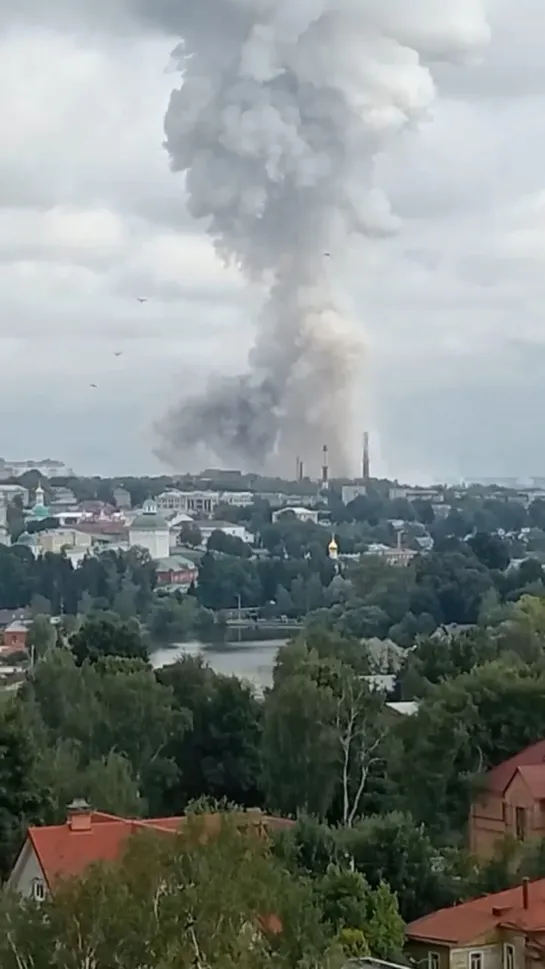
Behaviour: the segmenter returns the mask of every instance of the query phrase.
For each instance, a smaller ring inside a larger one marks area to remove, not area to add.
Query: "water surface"
[[[226,675],[235,675],[252,683],[260,690],[272,685],[272,672],[278,650],[287,643],[287,639],[259,640],[242,643],[208,644],[195,640],[158,648],[151,653],[151,663],[154,668],[158,669],[176,662],[183,655],[202,656],[215,672]]]

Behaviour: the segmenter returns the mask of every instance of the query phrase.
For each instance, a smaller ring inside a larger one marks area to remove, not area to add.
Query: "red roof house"
[[[532,882],[525,881],[522,885],[432,913],[406,926],[407,951],[417,965],[427,964],[428,969],[446,969],[452,965],[464,965],[471,969],[484,969],[495,966],[505,969],[526,969],[530,966],[542,966],[545,961],[545,879]]]
[[[485,775],[483,788],[476,797],[471,807],[469,821],[469,849],[482,860],[493,856],[500,842],[508,836],[522,841],[529,837],[545,838],[545,740],[540,740],[492,769]]]
[[[29,827],[26,840],[8,880],[8,886],[22,895],[40,900],[52,889],[59,880],[81,876],[92,863],[113,861],[119,857],[129,837],[133,834],[148,829],[171,834],[181,829],[187,821],[187,817],[176,817],[139,820],[119,817],[102,812],[93,811],[83,802],[75,802],[69,808],[66,823],[58,825],[37,827]],[[248,825],[261,831],[294,825],[292,821],[263,814],[259,811],[242,812],[237,820],[241,827]],[[211,833],[221,824],[221,814],[208,814],[206,818],[206,830]]]

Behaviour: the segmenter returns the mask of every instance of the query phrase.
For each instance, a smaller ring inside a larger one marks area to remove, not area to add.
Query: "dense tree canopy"
[[[243,909],[259,869],[272,899],[282,883],[296,914],[266,956],[280,965],[300,965],[313,952],[326,964],[338,953],[396,959],[401,943],[400,913],[406,920],[476,893],[503,887],[520,875],[545,873],[544,845],[506,846],[492,862],[480,865],[465,852],[468,809],[486,770],[545,734],[545,572],[540,558],[545,549],[545,501],[528,505],[473,489],[461,495],[443,489],[444,504],[388,497],[387,483],[378,483],[345,507],[334,484],[326,504],[343,554],[341,574],[326,555],[330,529],[286,515],[273,525],[269,503],[256,500],[250,508],[218,508],[218,517],[245,522],[256,537],[254,550],[216,530],[205,551],[187,553],[200,560],[199,580],[185,594],[158,587],[155,566],[142,550],[89,556],[75,569],[64,555],[33,556],[24,546],[0,547],[0,608],[27,607],[32,618],[28,636],[34,660],[18,693],[3,694],[0,709],[0,867],[6,874],[28,821],[62,821],[68,801],[83,795],[97,808],[134,817],[180,814],[199,801],[259,807],[299,819],[295,825],[251,857],[232,893]],[[7,918],[24,958],[36,957],[35,969],[71,969],[70,962],[51,962],[48,947],[53,924],[65,953],[75,944],[70,919],[87,911],[82,939],[93,935],[102,957],[121,942],[122,913],[144,912],[145,918],[130,920],[123,957],[137,959],[150,944],[166,969],[193,958],[188,932],[167,950],[147,921],[154,877],[170,879],[183,865],[195,875],[194,900],[201,900],[203,871],[230,886],[238,877],[238,856],[227,835],[209,862],[191,840],[167,850],[150,843],[135,845],[116,869],[93,873],[39,911],[24,909],[25,924],[34,926],[37,949],[29,951],[10,898],[0,905],[0,963],[19,968],[1,930]],[[187,657],[155,673],[148,661],[149,644],[225,636],[228,610],[253,607],[262,618],[296,621],[300,634],[277,656],[272,686],[261,695],[235,677],[217,675],[200,659]],[[253,962],[255,951],[241,942],[231,922],[216,949],[206,940],[208,962]],[[393,545],[402,518],[404,543],[418,553],[405,569],[365,553],[372,541]],[[391,708],[375,674],[392,674],[394,697],[418,701],[418,711],[408,717]],[[189,909],[173,914],[166,898],[161,936],[173,939]],[[115,481],[80,480],[79,492],[110,499]],[[134,500],[165,489],[167,479],[131,484]],[[223,901],[215,885],[206,918],[215,918]],[[202,544],[192,525],[181,529],[188,544]]]
[[[105,969],[114,963],[122,969],[151,965],[170,968],[198,966],[256,969],[265,963],[279,969],[318,964],[340,966],[343,956],[319,889],[285,870],[269,852],[266,842],[249,833],[241,838],[234,822],[225,821],[213,837],[204,837],[206,820],[197,817],[190,819],[182,835],[169,837],[147,834],[133,837],[124,856],[116,863],[98,866],[78,881],[59,887],[52,898],[39,906],[29,903],[22,908],[7,894],[0,900],[0,959],[3,969],[17,969],[26,964],[36,969],[71,969],[77,964]],[[375,934],[379,947],[384,937],[375,920]],[[384,925],[384,905],[379,898],[376,907]],[[396,910],[385,914],[392,923]]]

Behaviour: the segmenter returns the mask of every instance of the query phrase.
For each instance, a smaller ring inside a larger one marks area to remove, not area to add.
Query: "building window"
[[[40,879],[34,879],[32,883],[32,898],[37,901],[43,901],[45,898],[45,887],[44,882]]]
[[[439,969],[440,961],[439,953],[435,952],[428,952],[428,969]]]
[[[469,969],[483,969],[483,956],[482,952],[469,952]]]
[[[516,823],[516,838],[521,841],[525,839],[526,835],[526,812],[525,808],[521,807],[516,807],[516,815],[515,819]]]
[[[504,969],[515,969],[515,950],[514,946],[510,944],[506,944],[504,947]]]

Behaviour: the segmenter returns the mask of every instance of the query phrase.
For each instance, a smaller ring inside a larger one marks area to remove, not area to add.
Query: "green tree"
[[[201,546],[203,540],[201,531],[195,523],[191,522],[184,522],[180,530],[179,537],[179,541],[181,545],[186,545],[190,547],[197,548]]]
[[[479,667],[432,688],[415,715],[404,719],[395,730],[403,743],[397,761],[389,765],[389,771],[398,788],[402,801],[418,822],[424,822],[438,837],[462,832],[468,817],[469,806],[481,773],[542,738],[545,732],[545,673],[520,665],[514,666],[500,660]]]
[[[334,724],[336,704],[332,691],[319,685],[307,674],[298,672],[287,678],[268,695],[265,712],[262,755],[264,788],[268,804],[274,809],[289,815],[301,810],[323,817],[331,806],[338,778],[338,762],[339,758],[338,739]]]
[[[36,615],[29,629],[28,634],[27,644],[30,649],[34,651],[34,655],[39,658],[44,655],[56,645],[56,631],[52,623],[49,615]]]
[[[468,544],[477,558],[487,569],[503,571],[508,567],[510,560],[509,546],[506,541],[497,536],[482,531],[478,531],[468,540]]]
[[[366,936],[370,950],[376,958],[392,961],[399,960],[402,954],[405,942],[404,925],[399,913],[396,897],[385,882],[381,882],[371,897],[371,903],[372,911],[366,926]]]
[[[188,712],[191,721],[183,738],[177,737],[168,749],[179,770],[179,782],[171,788],[169,796],[169,809],[175,813],[183,811],[187,803],[205,795],[250,807],[259,805],[262,799],[259,787],[262,704],[254,695],[250,687],[235,677],[217,675],[199,659],[185,657],[180,661],[157,672],[158,681],[171,690],[177,708]]]
[[[220,529],[216,529],[210,536],[207,543],[207,549],[211,551],[216,551],[231,556],[243,558],[248,558],[251,553],[251,548],[239,538],[225,533]]]
[[[3,969],[32,965],[34,969],[73,969],[75,965],[117,966],[121,969],[152,965],[168,969],[195,965],[221,969],[258,969],[266,963],[278,969],[295,969],[318,964],[334,968],[335,953],[310,884],[287,873],[270,854],[266,841],[250,834],[242,838],[235,819],[220,819],[213,838],[205,817],[190,818],[180,838],[143,834],[132,839],[124,856],[114,864],[96,866],[80,880],[63,885],[41,907],[28,905],[18,910],[16,900],[6,897],[0,906],[0,959]]]
[[[352,829],[338,832],[336,836],[337,850],[341,856],[353,859],[355,868],[363,874],[373,889],[379,888],[382,882],[387,883],[396,896],[403,920],[409,922],[431,911],[454,902],[458,897],[454,880],[449,876],[448,867],[433,845],[422,825],[417,825],[410,815],[395,812],[386,815],[367,817],[359,820]]]
[[[469,673],[476,667],[498,658],[500,648],[495,636],[484,629],[478,628],[439,635],[419,639],[414,649],[408,653],[404,667],[399,677],[402,694],[405,699],[419,698],[426,695],[432,686],[446,680],[452,679],[463,673]]]
[[[85,663],[79,668],[69,650],[57,649],[36,664],[32,677],[20,692],[20,699],[32,715],[36,750],[43,752],[44,764],[51,756],[48,751],[55,750],[51,772],[62,780],[56,785],[57,789],[72,783],[75,763],[79,777],[94,761],[109,763],[110,778],[118,768],[118,782],[121,786],[121,763],[107,760],[112,752],[127,760],[139,798],[145,799],[152,814],[165,813],[164,794],[177,779],[177,768],[167,748],[181,742],[189,723],[188,712],[177,707],[171,690],[159,682],[146,662],[119,657],[107,657],[94,664]]]
[[[26,824],[42,823],[46,820],[51,804],[48,793],[38,782],[36,770],[37,766],[37,752],[21,706],[15,702],[9,702],[0,709],[0,877],[7,875],[24,836]]]
[[[86,661],[93,663],[106,656],[118,656],[148,660],[148,651],[137,620],[125,622],[114,616],[110,617],[90,616],[73,636],[70,641],[71,648],[78,664],[82,664]]]

